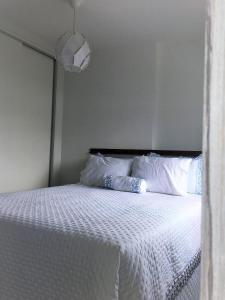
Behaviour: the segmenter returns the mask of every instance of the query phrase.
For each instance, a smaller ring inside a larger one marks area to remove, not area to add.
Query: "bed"
[[[61,187],[57,187],[24,192],[5,194],[0,194],[0,270],[1,300],[31,300],[35,299],[62,300],[129,300],[174,299],[183,295],[181,299],[194,299],[198,293],[198,278],[200,255],[201,197],[196,195],[190,195],[183,197],[149,193],[142,195],[95,188],[76,184]]]

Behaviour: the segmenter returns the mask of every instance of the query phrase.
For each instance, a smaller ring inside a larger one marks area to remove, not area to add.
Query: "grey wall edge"
[[[60,65],[55,62],[54,78],[53,93],[53,97],[52,120],[52,133],[50,163],[50,167],[49,186],[56,186],[60,184],[61,169],[62,151],[62,137],[63,115],[63,111],[64,89],[64,70]]]

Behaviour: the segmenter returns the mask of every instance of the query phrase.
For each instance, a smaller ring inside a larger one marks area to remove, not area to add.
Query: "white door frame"
[[[206,33],[206,45],[205,78],[204,117],[204,144],[203,148],[204,156],[204,166],[205,170],[204,181],[203,213],[202,220],[202,244],[201,287],[201,300],[221,300],[225,299],[225,0],[207,0]]]

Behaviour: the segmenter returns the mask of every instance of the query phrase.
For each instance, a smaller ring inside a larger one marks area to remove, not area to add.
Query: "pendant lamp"
[[[89,64],[90,60],[91,51],[88,43],[84,36],[80,33],[76,31],[76,0],[72,0],[72,6],[74,11],[73,22],[73,33],[68,32],[62,35],[57,42],[56,48],[55,53],[56,51],[56,59],[63,67],[65,71],[74,72],[80,72],[86,69]]]

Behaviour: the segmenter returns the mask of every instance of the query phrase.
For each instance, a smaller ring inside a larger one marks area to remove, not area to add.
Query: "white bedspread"
[[[114,299],[125,300],[135,300],[166,299],[169,287],[183,271],[200,249],[200,220],[201,200],[199,196],[178,197],[159,194],[148,193],[143,195],[72,185],[68,186],[25,192],[0,195],[0,300],[110,300]]]

